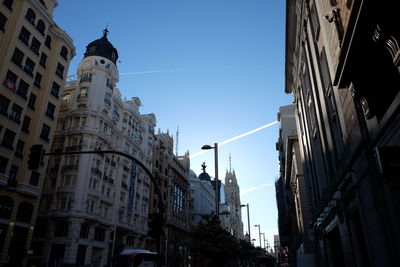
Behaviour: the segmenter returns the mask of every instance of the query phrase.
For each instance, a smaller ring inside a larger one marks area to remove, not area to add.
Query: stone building
[[[35,228],[35,224],[44,177],[44,173],[47,167],[47,157],[44,158],[44,164],[38,170],[30,171],[27,164],[30,147],[34,144],[41,144],[48,152],[55,132],[57,117],[61,102],[62,91],[70,61],[76,52],[71,37],[57,26],[52,17],[53,11],[57,4],[56,0],[5,0],[0,2],[0,76],[2,80],[0,92],[0,265],[8,263],[25,265],[30,246],[32,235]]]
[[[229,207],[229,214],[224,215],[222,211],[220,216],[227,216],[227,224],[229,227],[229,231],[235,238],[240,239],[244,239],[242,217],[241,212],[240,189],[237,180],[235,171],[230,169],[229,172],[227,169],[225,176],[225,185],[224,189],[225,195],[225,202]]]
[[[198,177],[192,170],[189,179],[191,195],[190,207],[190,216],[191,226],[194,227],[198,225],[201,221],[204,215],[209,215],[213,213],[215,214],[215,192],[213,187],[211,183],[211,178],[206,171],[206,166],[204,162],[202,166],[203,171]]]
[[[399,2],[333,0],[327,1],[287,0],[286,30],[285,92],[293,95],[294,99],[300,155],[302,159],[304,179],[309,196],[311,212],[309,224],[313,226],[315,242],[318,247],[314,254],[316,266],[398,266],[400,249],[399,208],[399,181],[400,107],[400,89],[399,56],[400,32],[398,21]]]
[[[165,260],[167,266],[186,266],[188,263],[190,239],[189,241],[190,220],[189,216],[190,198],[190,189],[189,184],[190,166],[189,155],[188,151],[184,156],[178,156],[173,154],[173,138],[168,133],[162,133],[155,134],[154,161],[154,176],[158,183],[163,197],[165,215],[164,218],[165,223],[164,228],[164,241],[161,245]],[[158,200],[153,188],[150,199],[150,214],[158,212]],[[152,246],[149,241],[149,248],[154,248],[154,243]]]
[[[32,248],[38,252],[33,255],[32,260],[42,261],[38,264],[48,266],[93,264],[98,267],[107,264],[112,255],[119,252],[123,247],[144,248],[147,237],[150,181],[144,170],[123,156],[111,153],[103,154],[74,154],[74,152],[108,150],[120,151],[135,157],[143,163],[148,169],[152,169],[155,119],[154,114],[141,115],[139,111],[140,100],[136,97],[126,101],[122,100],[119,90],[116,86],[120,78],[117,67],[118,52],[108,40],[106,28],[102,37],[90,43],[87,47],[83,58],[78,67],[76,80],[67,83],[60,98],[62,102],[58,122],[53,141],[52,152],[67,152],[72,154],[67,154],[52,156],[49,161]]]
[[[283,248],[280,252],[287,251],[286,255],[279,253],[277,258],[280,264],[284,264],[289,262],[296,266],[314,266],[314,253],[315,249],[312,234],[313,230],[309,223],[311,214],[308,196],[303,174],[303,164],[300,152],[296,128],[295,115],[295,106],[291,105],[280,107],[278,115],[278,120],[281,124],[279,131],[279,138],[275,146],[279,152],[280,169],[279,178],[275,185],[277,194],[279,215],[278,222],[280,236],[282,240],[280,244]]]

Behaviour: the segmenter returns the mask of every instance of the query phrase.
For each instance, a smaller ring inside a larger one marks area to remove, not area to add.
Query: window
[[[105,229],[104,229],[97,227],[96,226],[94,236],[94,240],[100,241],[104,241],[105,239]]]
[[[39,63],[41,66],[46,67],[47,56],[46,54],[42,52],[40,58]]]
[[[9,173],[9,176],[8,183],[11,184],[15,185],[16,179],[17,179],[18,167],[14,165],[11,165]],[[18,219],[18,214],[17,217]]]
[[[5,6],[10,10],[12,10],[13,0],[4,0],[3,2],[4,6]]]
[[[0,172],[1,174],[5,174],[5,172],[7,167],[8,161],[8,159],[1,156],[0,157]],[[1,210],[1,206],[0,204],[0,208]]]
[[[111,94],[107,93],[105,95],[104,102],[109,105],[111,105]]]
[[[56,72],[55,70],[56,75],[60,77],[62,80],[63,78],[64,66],[59,63],[57,65]]]
[[[46,116],[52,119],[54,119],[54,113],[56,106],[49,102],[46,110]]]
[[[11,61],[17,65],[17,66],[21,68],[22,66],[22,62],[24,57],[24,53],[20,50],[17,48],[15,48],[13,55],[11,59]]]
[[[87,246],[83,245],[79,245],[78,248],[76,259],[76,265],[79,266],[84,266],[85,264],[86,252]]]
[[[9,99],[0,94],[0,114],[7,116],[7,112],[10,101]]]
[[[28,105],[27,105],[30,109],[35,110],[35,106],[36,98],[37,98],[35,94],[31,93],[29,98],[28,101]]]
[[[19,85],[16,92],[18,95],[25,99],[27,99],[27,92],[29,88],[29,84],[24,81],[21,79],[19,83]]]
[[[29,133],[29,128],[31,120],[31,118],[27,116],[25,116],[23,120],[22,127],[21,126],[21,131],[26,132],[24,133]]]
[[[80,92],[78,96],[78,98],[86,98],[88,95],[88,87],[82,87],[81,89],[80,87]]]
[[[10,119],[15,122],[19,123],[21,122],[20,119],[22,111],[22,107],[21,107],[18,105],[14,103],[12,107],[11,112],[9,116],[9,120]]]
[[[17,143],[15,152],[15,156],[21,158],[23,157],[23,153],[24,145],[25,144],[24,141],[23,141],[19,139]]]
[[[30,36],[30,32],[24,27],[22,27],[21,31],[18,38],[24,43],[27,45],[28,45]]]
[[[80,237],[83,238],[88,238],[89,236],[89,231],[90,227],[88,223],[82,223],[81,226],[80,233]]]
[[[87,81],[91,81],[92,79],[92,74],[90,73],[84,73],[81,78],[80,82]]]
[[[30,48],[35,54],[39,55],[39,51],[41,44],[35,37],[33,37],[31,43]]]
[[[52,87],[50,94],[57,98],[58,99],[59,95],[58,97],[60,87],[61,86],[56,83],[54,81]]]
[[[34,81],[34,85],[38,88],[40,89],[41,87],[40,83],[41,84],[42,75],[40,73],[36,72],[35,78]]]
[[[4,31],[6,29],[4,29],[7,19],[7,17],[0,12],[0,30]]]
[[[50,126],[49,126],[45,124],[43,124],[40,136],[40,138],[46,141],[49,141],[50,129],[51,129]]]
[[[64,46],[62,46],[60,53],[61,56],[66,60],[67,60],[68,52],[67,48]]]
[[[31,221],[32,214],[33,210],[33,205],[30,203],[26,202],[22,202],[19,206],[16,217],[16,220],[19,221],[27,223],[30,223]]]
[[[37,24],[36,29],[43,35],[44,35],[45,27],[45,25],[43,21],[41,20],[39,20]]]
[[[107,87],[111,89],[113,89],[113,84],[111,80],[109,79],[107,79],[106,84]]]
[[[15,136],[15,133],[8,129],[6,129],[4,133],[3,138],[1,145],[2,146],[10,150],[13,150],[13,144]]]
[[[57,222],[55,227],[54,236],[58,236],[59,237],[63,236],[67,236],[68,232],[69,225],[68,222]]]
[[[70,103],[70,100],[71,94],[67,94],[63,96],[62,99],[62,104],[66,104]]]
[[[40,173],[36,172],[37,171],[32,171],[29,183],[30,185],[37,186],[39,183]]]
[[[35,64],[31,59],[27,57],[25,62],[24,71],[29,75],[33,77],[33,72]]]
[[[5,86],[13,91],[17,90],[16,89],[16,82],[18,78],[18,76],[12,72],[10,71],[8,71],[5,79],[3,83],[4,87]]]
[[[50,50],[51,46],[51,37],[48,35],[47,34],[45,41],[45,46],[49,48]]]
[[[27,12],[25,16],[25,17],[33,26],[35,23],[36,15],[33,10],[29,8],[27,11]]]

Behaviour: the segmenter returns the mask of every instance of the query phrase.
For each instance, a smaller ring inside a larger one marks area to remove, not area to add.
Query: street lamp
[[[261,245],[261,235],[260,228],[260,224],[258,224],[253,226],[258,227],[259,231],[259,238],[260,248],[262,248]]]
[[[249,204],[245,204],[247,205],[241,205],[241,207],[247,207],[247,211],[248,227],[249,241],[249,243],[251,239],[250,228],[250,224],[249,209]]]
[[[214,143],[214,147],[213,147],[209,145],[205,145],[200,149],[205,150],[214,149],[215,165],[215,206],[217,219],[219,220],[219,188],[218,169],[218,143]]]
[[[265,237],[265,233],[261,233],[263,234],[263,237],[264,249],[266,249],[265,241],[266,241]]]

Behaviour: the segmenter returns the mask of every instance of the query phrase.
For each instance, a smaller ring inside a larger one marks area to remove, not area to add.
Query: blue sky
[[[140,97],[142,104],[141,113],[155,113],[157,120],[157,128],[175,135],[179,125],[179,155],[188,150],[192,154],[199,152],[203,144],[219,143],[272,122],[276,121],[279,106],[291,104],[292,98],[284,93],[284,65],[285,1],[275,0],[122,0],[115,1],[103,0],[69,0],[60,2],[54,13],[54,21],[72,37],[76,50],[76,55],[70,65],[69,73],[74,75],[88,43],[102,36],[102,31],[107,25],[110,32],[108,38],[118,51],[120,61],[117,66],[121,75],[117,86],[125,98]],[[269,127],[220,147],[219,152],[219,177],[224,180],[225,172],[229,167],[229,153],[242,193],[242,204],[250,203],[251,237],[258,240],[258,229],[254,225],[261,224],[261,232],[265,232],[269,242],[273,242],[272,235],[277,233],[277,214],[274,183],[278,173],[277,153],[274,148],[278,137],[279,124]],[[191,159],[191,168],[198,174],[201,170],[201,163],[205,161],[209,175],[214,176],[214,153],[210,151]],[[244,232],[247,228],[246,209],[243,209]]]

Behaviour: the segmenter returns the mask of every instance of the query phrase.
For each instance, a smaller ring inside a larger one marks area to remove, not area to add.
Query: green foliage
[[[204,216],[202,223],[191,232],[192,244],[191,248],[193,252],[199,256],[204,259],[210,259],[216,262],[222,262],[225,260],[237,255],[239,251],[240,247],[240,243],[229,233],[222,228],[218,219],[214,215]]]

